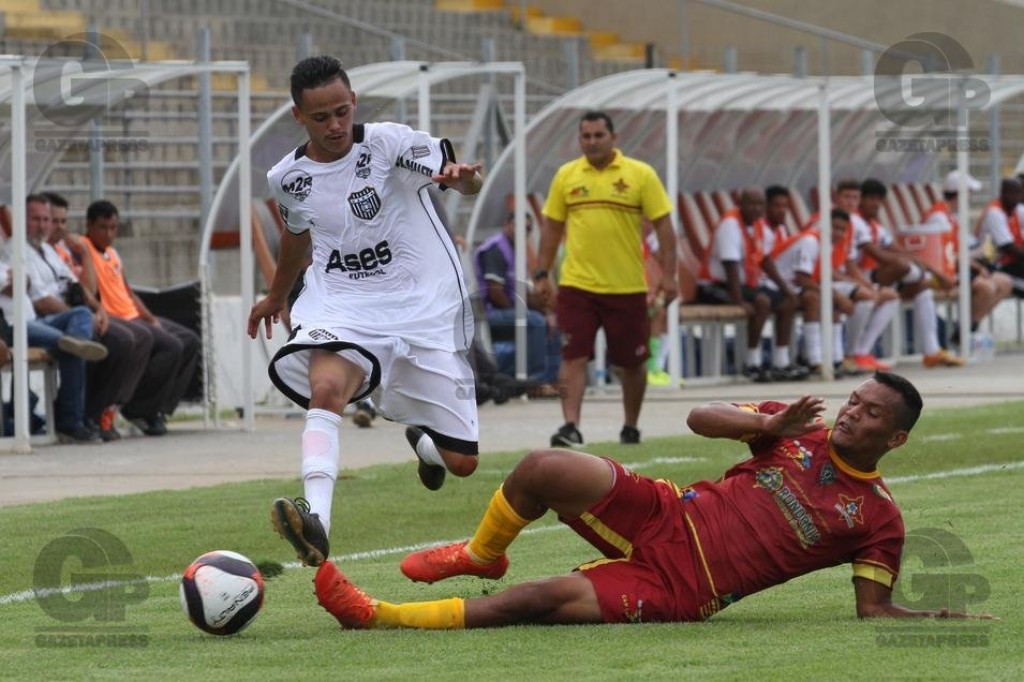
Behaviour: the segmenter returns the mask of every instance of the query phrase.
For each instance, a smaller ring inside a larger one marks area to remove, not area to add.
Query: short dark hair
[[[855,179],[849,178],[848,178],[837,181],[836,190],[837,193],[849,190],[861,191],[861,183]]]
[[[61,195],[57,193],[48,191],[42,193],[51,205],[60,208],[68,209],[70,203]]]
[[[583,114],[580,119],[580,123],[585,121],[592,122],[599,121],[604,121],[609,133],[614,133],[614,126],[611,117],[603,111],[595,110],[590,110]]]
[[[862,197],[872,196],[884,199],[887,194],[887,188],[883,182],[873,178],[868,178],[863,181],[860,187]]]
[[[770,201],[777,196],[784,196],[789,197],[790,193],[789,189],[780,185],[770,185],[765,190],[766,201]]]
[[[45,205],[50,205],[50,200],[45,195],[38,193],[33,193],[26,196],[26,205],[28,204],[37,203]]]
[[[839,219],[849,223],[850,220],[850,214],[844,210],[837,208],[833,208],[831,212],[831,219]]]
[[[314,89],[328,84],[336,79],[340,79],[347,88],[351,89],[350,80],[340,61],[333,56],[321,55],[300,60],[293,68],[290,79],[290,90],[293,101],[296,106],[301,106],[301,99],[303,91],[307,89]]]
[[[98,219],[107,219],[119,215],[117,207],[110,201],[101,199],[93,202],[88,206],[86,214],[86,222],[90,223]]]
[[[947,201],[951,201],[958,198],[959,193],[955,191],[953,192],[943,192],[943,198]]]
[[[898,393],[902,397],[903,408],[897,420],[898,427],[903,430],[909,432],[916,423],[923,408],[923,401],[919,392],[911,382],[902,376],[890,372],[876,371],[872,378],[877,382]]]

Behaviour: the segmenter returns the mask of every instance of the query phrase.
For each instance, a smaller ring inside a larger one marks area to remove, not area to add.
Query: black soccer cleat
[[[271,523],[276,532],[291,544],[297,553],[297,558],[305,565],[315,567],[326,561],[329,555],[329,543],[328,538],[318,514],[310,513],[308,501],[298,496],[296,499],[279,498],[274,501],[271,511]]]
[[[418,468],[418,475],[421,482],[428,490],[435,491],[439,489],[443,486],[446,475],[446,471],[445,467],[428,463],[421,457],[416,446],[425,433],[421,428],[413,426],[409,426],[406,430],[405,434],[408,441],[419,461]]]
[[[573,423],[566,423],[561,426],[555,434],[551,437],[550,441],[551,447],[558,447],[573,448],[583,444],[583,438],[581,433]]]
[[[624,425],[620,433],[620,444],[639,444],[641,440],[640,431],[635,427]]]

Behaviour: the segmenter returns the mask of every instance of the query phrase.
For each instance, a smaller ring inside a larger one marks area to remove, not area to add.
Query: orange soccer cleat
[[[853,358],[854,362],[859,369],[870,371],[889,371],[893,368],[889,365],[880,361],[871,355],[855,355]]]
[[[319,604],[339,621],[342,627],[348,629],[363,629],[369,627],[377,602],[348,580],[333,562],[325,561],[318,569],[314,579],[315,592]]]
[[[507,556],[503,555],[493,563],[483,564],[475,562],[466,551],[467,542],[461,542],[412,553],[405,557],[400,566],[402,573],[413,581],[431,583],[455,576],[466,575],[495,580],[503,577],[508,568],[509,562]]]
[[[965,363],[963,359],[941,348],[939,351],[933,354],[923,356],[922,360],[924,367],[929,368],[942,366],[951,367],[963,367]]]

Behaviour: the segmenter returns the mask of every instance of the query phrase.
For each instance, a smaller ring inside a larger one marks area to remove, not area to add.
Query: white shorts
[[[833,290],[846,297],[851,297],[858,286],[856,282],[845,280],[833,282]]]
[[[378,337],[344,328],[301,327],[275,355],[268,369],[271,380],[282,393],[304,409],[308,409],[311,393],[309,378],[309,351],[316,349],[332,351],[363,369],[366,377],[351,402],[373,395],[376,409],[384,418],[404,424],[423,428],[441,448],[469,455],[478,454],[478,427],[474,377],[466,351],[448,351],[411,346],[397,337]]]

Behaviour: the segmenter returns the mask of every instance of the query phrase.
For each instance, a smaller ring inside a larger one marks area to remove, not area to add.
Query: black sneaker
[[[743,376],[756,383],[768,383],[772,381],[772,377],[768,369],[758,366],[748,365],[743,368],[742,372]]]
[[[637,428],[626,425],[625,424],[620,432],[620,443],[625,444],[640,444],[640,432]]]
[[[423,460],[417,449],[417,445],[421,438],[425,433],[422,429],[412,426],[408,426],[405,433],[408,441],[419,461],[418,468],[418,475],[421,482],[428,490],[435,491],[439,489],[443,486],[446,475],[446,471],[445,467],[431,464]]]
[[[581,433],[573,423],[566,423],[560,427],[556,433],[551,437],[550,441],[551,447],[565,447],[572,448],[583,444],[583,438]]]
[[[167,432],[166,424],[163,418],[159,416],[149,417],[125,417],[131,423],[145,435],[150,436],[164,436]]]
[[[101,443],[102,441],[98,432],[92,430],[85,426],[81,426],[75,429],[63,430],[57,427],[56,434],[59,442],[63,444],[92,444]]]
[[[802,381],[806,379],[810,372],[808,368],[801,366],[792,364],[782,368],[776,367],[771,368],[770,374],[772,381]]]
[[[356,402],[356,410],[352,418],[353,422],[360,428],[366,428],[371,427],[373,422],[377,415],[377,413],[372,403],[367,400],[361,400]]]
[[[276,532],[296,549],[298,559],[305,565],[316,567],[325,561],[329,555],[329,543],[326,533],[318,515],[309,512],[309,504],[304,498],[298,497],[293,499],[279,498],[273,502],[271,512],[271,523]]]

